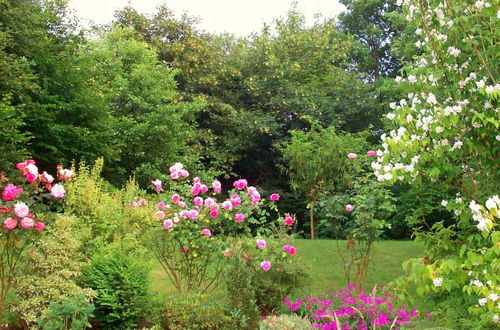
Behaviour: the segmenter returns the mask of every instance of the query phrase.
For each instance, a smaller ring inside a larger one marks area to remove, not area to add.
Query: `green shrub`
[[[306,330],[311,329],[311,324],[309,320],[293,314],[291,315],[285,314],[277,316],[270,316],[263,320],[259,324],[259,329],[262,330]]]
[[[92,257],[90,265],[84,269],[81,281],[83,285],[94,290],[97,294],[95,301],[95,320],[105,329],[119,329],[133,328],[148,314],[146,310],[149,297],[150,277],[150,268],[144,260],[144,255],[137,252],[137,248],[125,240],[124,242],[113,244],[101,249]]]
[[[90,325],[89,318],[93,316],[94,306],[86,300],[84,295],[77,296],[68,298],[61,303],[55,302],[51,303],[46,313],[38,321],[38,325],[45,330],[78,330],[87,328],[92,326]]]
[[[196,295],[187,296],[175,295],[171,295],[166,299],[164,307],[161,313],[159,322],[163,329],[232,329],[246,329],[246,318],[240,311],[227,309],[221,302],[211,302],[205,301],[204,296]]]
[[[96,294],[90,289],[83,289],[77,285],[76,280],[85,264],[85,257],[79,250],[81,243],[76,237],[75,230],[75,224],[77,220],[73,217],[59,216],[52,225],[48,226],[45,234],[29,252],[23,260],[22,276],[17,278],[16,293],[17,302],[12,309],[19,314],[26,323],[32,324],[45,313],[51,302],[59,303],[77,296],[85,296],[87,300],[91,300]]]

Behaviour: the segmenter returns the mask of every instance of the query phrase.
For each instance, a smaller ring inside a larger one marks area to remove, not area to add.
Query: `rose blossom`
[[[174,203],[178,203],[181,199],[181,198],[178,194],[174,194],[173,196],[172,194],[171,201]]]
[[[26,217],[29,213],[29,209],[27,205],[25,203],[21,202],[17,202],[14,207],[14,212],[17,217],[22,218]]]
[[[59,169],[58,172],[58,176],[60,180],[64,181],[69,179],[73,177],[74,176],[74,172],[70,169]]]
[[[201,231],[202,235],[204,235],[206,237],[210,237],[211,235],[211,231],[208,229],[206,228]]]
[[[274,193],[270,195],[270,200],[274,201],[278,201],[280,197],[281,196],[277,193]]]
[[[243,190],[247,185],[248,184],[246,179],[240,179],[236,181],[233,184],[234,187],[239,190]]]
[[[164,212],[160,210],[161,211],[157,211],[155,214],[155,217],[159,219],[159,220],[163,220],[165,217],[165,212]]]
[[[262,250],[266,248],[266,241],[262,239],[258,239],[257,241],[256,239],[256,245],[258,248]]]
[[[54,198],[59,199],[63,198],[66,192],[63,186],[59,184],[57,184],[53,186],[50,192],[50,193]]]
[[[172,220],[168,219],[164,221],[163,224],[164,228],[169,229],[173,227],[173,223]]]
[[[159,202],[157,205],[158,210],[163,210],[165,208],[166,204],[163,202]]]
[[[232,201],[227,201],[227,200],[222,203],[222,208],[224,208],[224,209],[229,211],[232,210],[233,206],[231,202]]]
[[[215,218],[219,217],[218,216],[218,209],[214,209],[216,208],[212,209],[211,210],[209,213],[210,217]]]
[[[28,229],[32,228],[35,224],[32,218],[26,217],[24,217],[20,222],[21,227],[25,228],[23,229]]]
[[[195,197],[193,200],[194,205],[199,206],[203,205],[203,198],[201,197]]]
[[[243,214],[239,213],[237,213],[236,215],[235,213],[234,220],[234,221],[240,223],[244,221],[245,217]]]
[[[241,199],[238,194],[234,194],[230,197],[230,201],[233,207],[241,205]]]
[[[349,212],[351,212],[354,208],[354,206],[350,204],[348,204],[345,206],[345,210]]]
[[[24,191],[23,188],[19,188],[17,187],[13,184],[9,184],[5,186],[2,193],[2,199],[5,201],[11,201],[15,200],[15,198]]]
[[[45,230],[43,229],[46,227],[45,223],[41,222],[36,222],[35,227],[36,230],[39,231]]]
[[[293,218],[290,216],[286,216],[284,219],[284,224],[287,226],[291,226],[293,223]]]
[[[287,252],[291,255],[294,255],[296,253],[296,249],[293,246],[289,245],[284,245],[283,248],[283,250]]]
[[[3,228],[10,230],[12,230],[16,228],[17,224],[17,220],[12,218],[6,218],[3,223]]]
[[[357,154],[353,153],[349,153],[348,156],[348,158],[353,159],[357,158]]]
[[[217,180],[216,180],[212,182],[212,186],[215,193],[220,193],[221,191],[221,183]]]
[[[261,262],[261,267],[265,272],[269,271],[271,267],[271,263],[269,261],[265,260],[266,261]]]
[[[376,152],[374,150],[370,150],[367,152],[367,156],[372,157],[376,156]]]
[[[156,190],[157,191],[161,191],[163,190],[162,185],[162,181],[158,179],[157,179],[153,181],[151,181],[151,184],[155,186]]]

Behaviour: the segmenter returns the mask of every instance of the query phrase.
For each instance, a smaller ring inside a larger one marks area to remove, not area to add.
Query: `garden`
[[[116,11],[113,23],[83,28],[64,0],[0,0],[0,193],[0,329],[388,329],[498,329],[500,325],[500,194],[500,126],[498,68],[500,8],[499,0],[340,0],[346,10],[337,17],[321,17],[309,25],[296,7],[248,37],[199,31],[196,18],[176,15],[164,4],[149,16],[129,6]]]

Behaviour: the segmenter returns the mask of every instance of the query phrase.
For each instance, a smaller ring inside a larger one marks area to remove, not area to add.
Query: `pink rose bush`
[[[209,263],[216,265],[219,259],[221,269],[225,266],[229,258],[239,257],[243,255],[247,256],[246,262],[254,262],[256,266],[266,261],[263,271],[270,272],[270,261],[265,251],[261,254],[250,258],[251,253],[240,251],[227,246],[227,236],[236,237],[247,237],[251,233],[250,222],[254,225],[268,220],[262,218],[261,207],[269,201],[270,208],[277,211],[276,203],[279,199],[279,194],[272,194],[269,200],[263,199],[257,188],[249,185],[247,179],[239,179],[234,182],[226,197],[223,196],[223,187],[221,182],[213,179],[210,184],[205,184],[200,177],[189,178],[189,174],[182,163],[177,163],[170,167],[170,182],[164,182],[161,191],[158,187],[159,179],[154,179],[151,183],[158,195],[157,209],[152,218],[154,223],[159,220],[161,224],[153,225],[152,238],[156,247],[155,254],[160,263],[173,281],[176,289],[200,290],[206,287],[200,287],[199,283],[218,283],[214,279],[222,273],[220,269],[213,269],[205,266]],[[279,228],[285,228],[282,218],[274,219],[269,225]],[[255,244],[258,250],[266,250],[266,240],[258,239]],[[280,258],[296,254],[294,250],[285,254],[279,253]],[[258,213],[259,217],[254,216]]]

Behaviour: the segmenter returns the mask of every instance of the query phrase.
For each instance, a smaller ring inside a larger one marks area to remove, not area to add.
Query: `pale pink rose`
[[[174,223],[178,223],[179,221],[179,217],[178,217],[176,212],[174,218],[173,216],[173,221]]]
[[[204,184],[202,184],[200,188],[201,193],[206,193],[208,190],[208,186],[207,186]]]
[[[164,221],[163,224],[164,228],[169,229],[173,227],[173,223],[172,220],[168,219]]]
[[[234,215],[234,221],[239,223],[243,222],[245,218],[244,214],[238,213]]]
[[[199,182],[195,182],[191,190],[191,194],[195,196],[198,196],[196,195],[200,194],[201,190],[201,183]]]
[[[222,208],[229,211],[232,210],[233,206],[231,202],[232,201],[227,201],[227,200],[222,203]]]
[[[23,229],[28,229],[32,228],[35,224],[34,220],[33,219],[28,217],[24,217],[20,222],[21,227],[25,228]]]
[[[349,204],[348,203],[345,207],[345,210],[349,212],[353,211],[354,207],[353,205]]]
[[[151,181],[151,184],[155,186],[156,190],[157,191],[161,191],[163,190],[162,185],[162,181],[158,179],[157,179],[153,181]]]
[[[10,230],[12,230],[16,228],[17,224],[17,220],[9,217],[10,218],[6,218],[3,222],[3,228]]]
[[[33,164],[28,164],[25,169],[27,172],[36,176],[38,176],[39,172],[37,166]]]
[[[166,204],[163,202],[159,202],[157,205],[158,210],[163,210],[165,208]]]
[[[228,248],[227,247],[224,251],[224,254],[226,257],[230,257],[232,254],[231,250]]]
[[[204,229],[201,231],[202,235],[206,236],[204,237],[209,237],[211,236],[211,232],[210,230],[205,228],[206,229]]]
[[[212,187],[215,193],[220,193],[221,191],[221,183],[217,180],[216,180],[212,182]]]
[[[256,245],[258,248],[262,250],[266,248],[266,241],[262,239],[258,239],[257,241],[256,239]]]
[[[29,213],[29,207],[23,202],[17,202],[14,207],[14,212],[17,217],[22,218],[26,217]]]
[[[348,158],[353,159],[357,158],[357,154],[353,153],[349,153],[348,156]]]
[[[199,206],[203,205],[203,198],[201,197],[195,197],[193,200],[194,205]]]
[[[171,197],[171,201],[174,203],[176,203],[180,202],[181,198],[178,194],[173,194]]]
[[[16,199],[18,195],[22,193],[24,191],[23,188],[19,188],[17,187],[13,184],[7,184],[4,188],[2,194],[2,199],[5,201],[12,201]]]
[[[180,178],[181,176],[180,171],[177,171],[170,173],[170,177],[172,180],[176,180]]]
[[[54,177],[46,172],[47,171],[43,171],[43,172],[40,176],[40,181],[46,183],[52,183],[54,179]]]
[[[189,177],[189,172],[186,170],[184,169],[180,171],[181,176],[184,177]]]
[[[186,206],[185,202],[181,201],[179,203],[178,201],[178,206],[181,208],[185,208]]]
[[[277,193],[274,193],[270,195],[270,200],[274,201],[278,201],[280,197],[281,196]]]
[[[189,216],[189,211],[187,210],[182,210],[179,215],[183,218],[188,218]]]
[[[74,176],[74,172],[70,169],[59,169],[58,172],[58,176],[59,180],[60,180],[64,181],[69,179],[73,177]]]
[[[54,198],[59,199],[63,198],[66,192],[63,186],[59,184],[55,184],[52,188],[50,192],[50,193]]]
[[[241,205],[241,199],[238,194],[234,194],[230,197],[230,201],[233,207]]]
[[[139,207],[141,205],[137,202],[135,201],[131,203],[131,206],[135,208]]]
[[[180,171],[183,169],[183,164],[179,162],[176,163],[169,168],[169,172],[171,173],[175,172]]]
[[[247,185],[248,184],[246,179],[239,179],[233,183],[233,185],[236,189],[241,190],[245,189],[245,188]]]
[[[159,219],[159,220],[163,220],[165,217],[165,212],[164,212],[160,210],[161,211],[157,211],[155,214],[155,217]]]
[[[287,226],[292,226],[293,222],[293,218],[290,216],[286,216],[284,219],[284,224]]]
[[[215,200],[214,199],[209,197],[210,198],[206,198],[204,203],[205,207],[209,208],[213,206],[215,204]]]
[[[261,267],[265,272],[269,271],[271,267],[271,263],[269,261],[265,260],[266,261],[261,262]]]
[[[45,230],[43,229],[46,227],[45,223],[41,222],[36,222],[35,227],[36,230],[39,231]]]
[[[376,156],[376,151],[372,150],[370,150],[367,152],[367,156],[372,157]]]
[[[191,219],[197,219],[199,216],[199,212],[196,210],[190,210],[188,214],[188,217]]]
[[[210,217],[215,218],[219,217],[218,216],[218,210],[216,209],[211,209],[211,211],[209,213]]]

